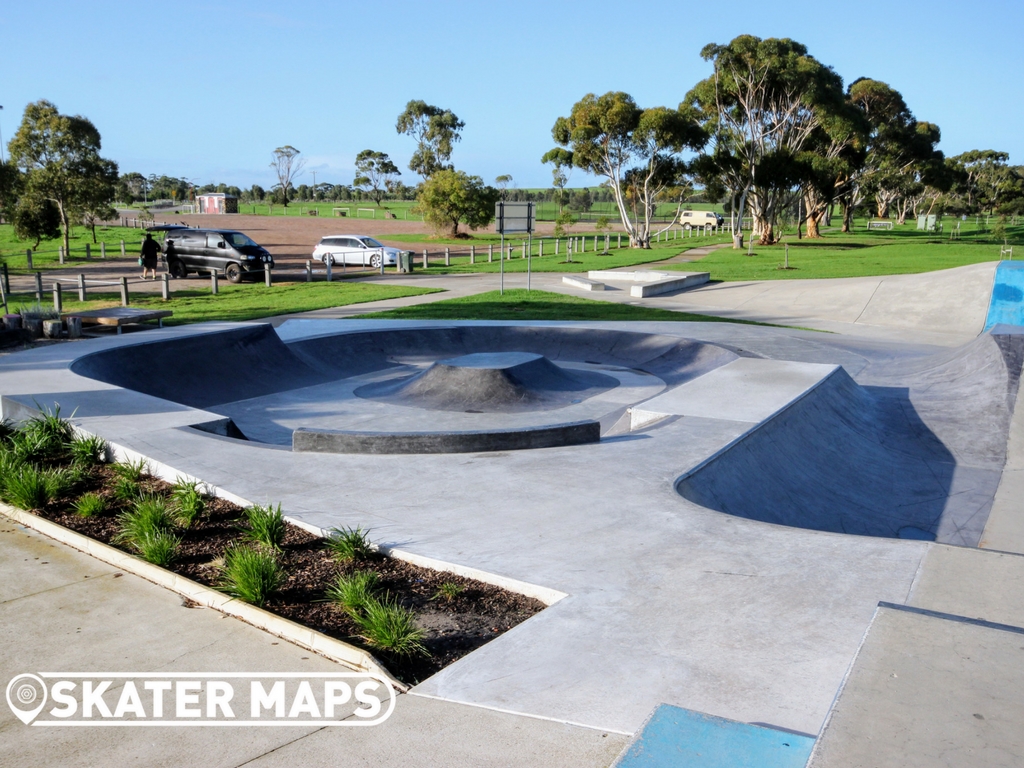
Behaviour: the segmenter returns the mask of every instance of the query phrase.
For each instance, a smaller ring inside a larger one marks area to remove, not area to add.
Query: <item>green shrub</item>
[[[243,545],[234,545],[225,550],[220,589],[243,601],[262,606],[284,581],[284,575],[274,551]]]
[[[326,594],[327,599],[339,605],[345,612],[354,617],[359,614],[366,602],[373,596],[373,592],[378,580],[378,576],[375,572],[363,571],[358,571],[348,575],[339,575],[334,583],[327,589]]]
[[[446,581],[441,584],[435,593],[433,599],[438,601],[451,602],[465,591],[465,587],[454,582]]]
[[[113,540],[117,543],[126,545],[137,551],[141,551],[141,547],[146,540],[155,539],[160,533],[169,533],[174,527],[172,518],[168,510],[166,501],[160,497],[150,495],[137,499],[132,509],[121,513],[118,517],[118,531]]]
[[[373,554],[374,550],[368,539],[369,530],[364,531],[361,527],[351,528],[333,528],[324,543],[338,562],[349,562],[366,559]]]
[[[159,531],[136,541],[134,546],[141,558],[160,567],[168,567],[176,558],[181,539],[168,531]]]
[[[108,449],[108,444],[104,439],[98,436],[77,436],[71,442],[68,448],[72,461],[76,464],[84,466],[93,466],[104,462]]]
[[[119,478],[127,479],[137,483],[149,475],[149,468],[148,464],[144,458],[140,458],[134,461],[120,462],[113,465],[113,469]]]
[[[112,495],[117,499],[122,501],[131,502],[136,500],[143,494],[142,487],[138,482],[129,478],[120,476],[115,479],[112,488]]]
[[[27,421],[19,430],[20,438],[32,452],[34,460],[59,460],[67,457],[69,448],[74,436],[74,430],[70,422],[60,417],[60,405],[55,403],[53,410],[44,407],[40,407],[40,414]]]
[[[398,605],[392,598],[379,599],[371,596],[364,603],[360,612],[353,617],[360,628],[362,634],[370,645],[398,656],[409,656],[415,654],[428,654],[422,642],[424,635],[423,630],[415,626],[415,617],[411,611]]]
[[[175,516],[180,526],[187,528],[200,516],[205,509],[206,503],[206,497],[203,484],[198,481],[188,481],[178,478],[171,492]]]
[[[247,508],[243,511],[248,527],[243,533],[243,538],[273,549],[280,549],[283,542],[285,531],[285,523],[279,503],[276,508],[270,505],[254,505]]]
[[[48,473],[31,464],[22,463],[12,472],[4,477],[3,484],[3,498],[9,503],[26,510],[39,509],[45,506],[52,498],[51,492],[52,482]]]
[[[105,510],[105,502],[103,497],[96,493],[86,493],[79,497],[74,503],[74,509],[77,514],[82,517],[90,517],[102,514]]]
[[[10,439],[16,434],[18,430],[9,419],[2,419],[0,422],[0,443],[9,443]]]

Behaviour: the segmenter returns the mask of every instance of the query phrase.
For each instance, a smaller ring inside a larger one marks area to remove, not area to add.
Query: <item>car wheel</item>
[[[690,223],[685,223],[683,226],[684,230],[688,231],[692,228]]]
[[[229,263],[225,269],[225,275],[231,283],[238,283],[241,281],[242,271],[239,265],[235,263]]]
[[[322,260],[325,266],[330,265],[331,267],[335,266],[337,262],[336,262],[334,257],[332,253],[327,253],[323,255]]]
[[[183,279],[187,276],[188,272],[183,262],[176,259],[170,262],[168,266],[168,270],[171,276],[176,279]]]
[[[370,266],[375,269],[379,269],[381,265],[382,258],[380,254],[376,254],[370,257]]]

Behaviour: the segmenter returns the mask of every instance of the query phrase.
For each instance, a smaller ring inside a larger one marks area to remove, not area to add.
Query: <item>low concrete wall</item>
[[[592,291],[603,291],[607,288],[604,283],[572,275],[566,275],[561,278],[563,283],[583,290]]]
[[[543,448],[594,443],[600,441],[600,423],[595,420],[555,425],[505,430],[466,432],[436,432],[382,433],[328,430],[296,429],[293,433],[293,452],[382,454],[469,453]]]

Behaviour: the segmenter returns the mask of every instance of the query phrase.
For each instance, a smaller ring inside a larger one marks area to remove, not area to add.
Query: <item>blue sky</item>
[[[517,186],[549,186],[551,173],[538,159],[552,145],[550,126],[587,92],[627,91],[643,106],[677,106],[691,86],[711,72],[698,53],[707,42],[725,43],[738,34],[794,38],[849,82],[863,75],[885,81],[900,91],[917,117],[940,125],[943,151],[950,155],[976,148],[1009,151],[1012,163],[1024,163],[1024,49],[1017,38],[1024,22],[1024,4],[1007,0],[822,3],[818,1],[698,3],[690,2],[458,2],[232,2],[209,0],[201,4],[82,2],[15,3],[0,4],[0,128],[6,143],[18,126],[25,104],[45,97],[65,112],[90,117],[103,136],[104,155],[118,162],[122,170],[186,177],[199,183],[272,184],[271,151],[284,143],[298,147],[308,162],[304,181],[352,182],[354,155],[366,147],[390,153],[409,184],[419,179],[406,168],[414,143],[394,130],[395,119],[411,98],[452,109],[467,125],[452,157],[455,166],[491,181],[499,174],[511,173]],[[576,170],[571,186],[595,182]]]

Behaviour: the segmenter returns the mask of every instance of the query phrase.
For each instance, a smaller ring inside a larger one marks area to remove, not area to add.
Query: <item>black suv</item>
[[[191,228],[181,226],[149,227],[149,231],[165,233],[163,248],[168,271],[174,278],[184,278],[191,272],[219,273],[225,275],[230,282],[237,283],[247,276],[262,275],[266,264],[274,266],[273,256],[240,231]],[[167,257],[168,243],[173,243],[173,256]]]

